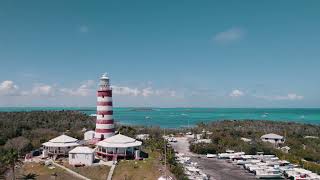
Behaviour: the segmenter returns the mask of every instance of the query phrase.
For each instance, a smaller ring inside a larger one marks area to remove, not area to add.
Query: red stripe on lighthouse
[[[113,115],[113,111],[97,111],[97,115]]]
[[[96,120],[96,124],[113,124],[114,122],[113,118],[112,120]]]
[[[110,129],[96,129],[95,132],[98,133],[113,133],[114,132],[114,128]]]
[[[98,91],[97,94],[98,97],[112,97],[112,91],[110,90],[106,90],[104,91]]]
[[[108,102],[97,102],[97,106],[112,106],[113,105],[112,101]]]

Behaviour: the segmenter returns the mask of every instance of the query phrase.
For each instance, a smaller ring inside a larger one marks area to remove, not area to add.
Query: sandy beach
[[[171,143],[172,147],[179,153],[183,153],[187,156],[190,156],[192,161],[198,163],[200,169],[202,169],[204,173],[208,174],[210,177],[210,179],[221,180],[245,180],[256,179],[252,174],[248,173],[242,169],[242,168],[226,162],[226,161],[214,158],[207,158],[206,156],[202,155],[198,155],[193,153],[189,151],[189,145],[188,138],[186,137],[177,137],[177,142],[173,143]]]

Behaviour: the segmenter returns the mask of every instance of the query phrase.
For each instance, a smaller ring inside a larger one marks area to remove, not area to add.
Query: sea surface
[[[315,124],[320,125],[320,108],[301,108],[297,109],[271,108],[266,109],[264,108],[114,108],[114,118],[116,122],[123,124],[134,125],[157,126],[168,128],[190,127],[195,125],[200,122],[208,122],[220,120],[245,120],[243,119],[258,120],[289,121],[302,123]],[[21,107],[0,107],[0,112],[36,111],[47,111],[70,110],[80,111],[88,115],[92,115],[96,113],[96,107]]]

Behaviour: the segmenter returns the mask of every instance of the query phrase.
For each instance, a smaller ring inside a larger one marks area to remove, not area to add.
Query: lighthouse
[[[100,140],[110,137],[114,135],[114,126],[112,102],[112,90],[110,86],[110,81],[106,73],[100,77],[100,79],[99,86],[97,92],[97,110],[95,135],[95,139]]]

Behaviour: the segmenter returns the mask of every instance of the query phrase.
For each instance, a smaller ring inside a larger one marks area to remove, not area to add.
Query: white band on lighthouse
[[[95,138],[101,140],[105,138],[110,137],[114,135],[114,122],[113,118],[112,97],[112,91],[109,82],[109,78],[108,78],[105,73],[100,79],[99,87],[97,93],[97,117],[96,121]]]

